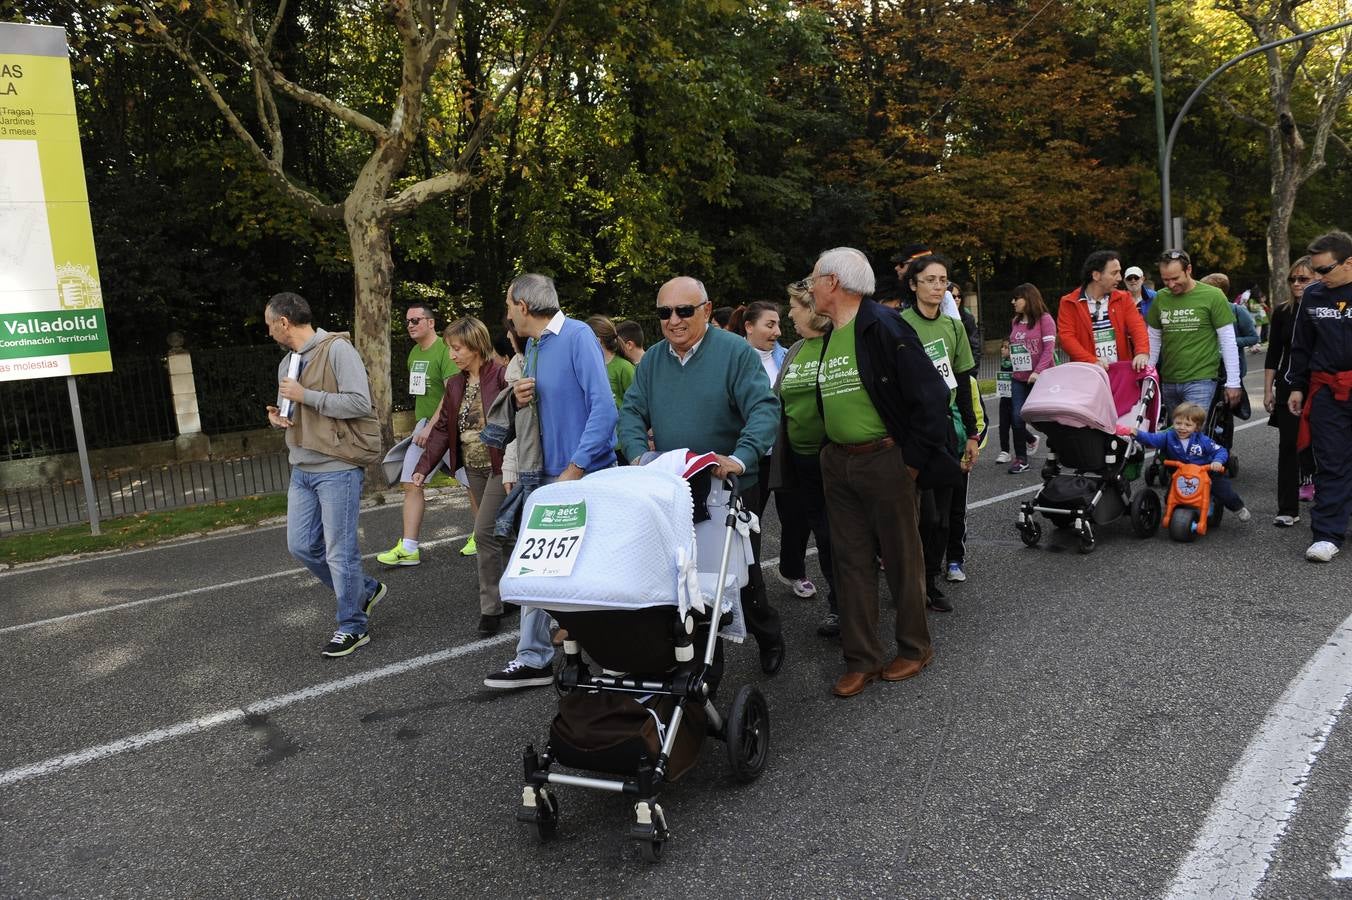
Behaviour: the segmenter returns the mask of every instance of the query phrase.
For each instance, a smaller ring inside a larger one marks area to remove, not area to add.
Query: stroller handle
[[[737,475],[729,472],[723,479],[725,488],[730,492],[731,496],[730,500],[735,503],[740,497],[740,483]]]

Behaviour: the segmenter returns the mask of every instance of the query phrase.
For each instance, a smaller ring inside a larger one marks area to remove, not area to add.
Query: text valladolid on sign
[[[0,381],[112,371],[112,366],[88,206],[65,33],[62,29],[48,26],[0,23]]]

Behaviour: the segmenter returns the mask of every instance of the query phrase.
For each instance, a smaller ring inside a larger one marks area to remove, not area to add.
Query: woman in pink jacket
[[[1010,357],[1013,371],[1011,377],[1014,457],[1008,470],[1011,475],[1029,470],[1027,455],[1038,446],[1035,440],[1031,439],[1022,418],[1022,408],[1033,384],[1041,373],[1053,365],[1057,334],[1055,321],[1047,311],[1040,293],[1034,285],[1026,283],[1014,288],[1012,304],[1014,314],[1009,335]]]

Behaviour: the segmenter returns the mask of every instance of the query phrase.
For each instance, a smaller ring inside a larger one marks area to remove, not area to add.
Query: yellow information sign
[[[65,31],[52,26],[0,23],[0,381],[112,371],[112,365],[89,211]]]

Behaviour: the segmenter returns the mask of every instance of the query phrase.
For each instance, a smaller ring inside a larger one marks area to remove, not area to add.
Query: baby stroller
[[[1225,374],[1222,366],[1217,382],[1217,386],[1207,410],[1202,433],[1230,452],[1224,468],[1226,473],[1232,479],[1239,474],[1239,460],[1232,448],[1235,432],[1235,417],[1247,419],[1251,416],[1249,399],[1245,395],[1238,410],[1230,406],[1224,385]],[[1164,470],[1162,454],[1156,453],[1145,472],[1146,483],[1163,487],[1168,485],[1169,477]],[[1161,410],[1165,415],[1169,410]],[[1172,423],[1166,422],[1165,427]]]
[[[547,609],[567,632],[563,664],[555,680],[561,700],[544,749],[525,746],[522,803],[516,815],[541,842],[555,835],[560,809],[552,786],[567,785],[619,793],[634,799],[635,820],[629,831],[646,861],[657,862],[670,835],[659,793],[693,766],[707,734],[725,742],[734,777],[744,783],[758,778],[769,757],[769,712],[763,693],[751,685],[740,687],[725,718],[714,705],[723,670],[722,637],[740,641],[746,634],[738,596],[748,579],[749,529],[757,526],[754,515],[741,506],[736,478],[712,486],[703,478],[708,518],[696,524],[691,483],[673,472],[644,467],[621,467],[594,473],[580,481],[546,485],[532,493],[523,514],[524,525],[500,584],[504,600]],[[530,526],[550,519],[575,525],[554,535]],[[611,777],[560,773],[558,765]]]
[[[1151,430],[1158,417],[1160,394],[1157,376],[1152,367],[1135,373],[1130,362],[1113,363],[1107,373],[1098,364],[1066,363],[1045,371],[1034,385],[1022,411],[1024,420],[1033,423],[1048,436],[1050,456],[1042,471],[1044,484],[1036,497],[1021,504],[1017,525],[1022,540],[1029,548],[1038,545],[1043,531],[1034,514],[1039,512],[1059,528],[1074,528],[1082,554],[1092,552],[1096,546],[1095,526],[1109,524],[1128,512],[1136,535],[1149,538],[1157,532],[1162,518],[1161,500],[1155,492],[1144,486],[1133,494],[1131,484],[1140,473],[1145,450],[1134,437],[1137,429]]]

